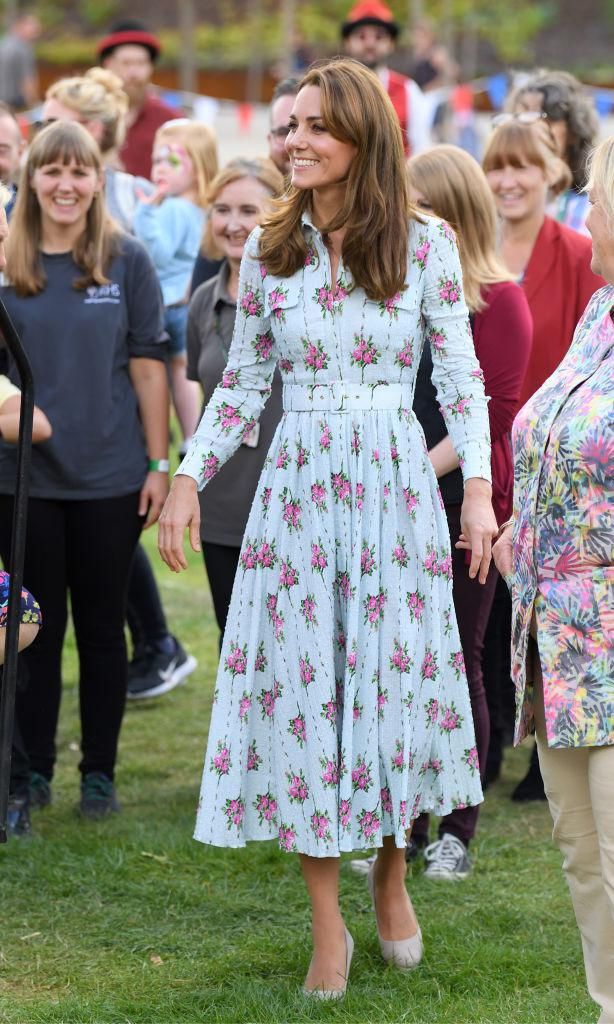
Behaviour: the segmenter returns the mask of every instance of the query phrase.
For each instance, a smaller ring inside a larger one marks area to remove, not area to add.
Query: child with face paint
[[[147,246],[157,271],[165,307],[165,327],[169,335],[170,381],[173,401],[183,437],[182,450],[187,444],[200,417],[200,397],[198,385],[186,377],[186,336],[190,280],[204,229],[206,198],[209,185],[218,170],[216,142],[213,132],[203,124],[182,119],[165,122],[156,133],[152,154],[152,180],[156,188],[151,196],[140,195],[133,225],[134,234]]]

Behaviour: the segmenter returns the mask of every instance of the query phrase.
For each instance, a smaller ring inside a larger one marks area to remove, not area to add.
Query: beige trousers
[[[554,826],[553,837],[564,857],[563,868],[569,887],[576,919],[581,935],[588,988],[590,995],[601,1008],[599,1024],[614,1024],[614,746],[575,748],[549,748],[546,740],[541,673],[536,655],[534,661],[536,735],[540,765]]]

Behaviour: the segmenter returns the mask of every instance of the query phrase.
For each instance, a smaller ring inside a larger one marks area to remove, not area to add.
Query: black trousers
[[[101,771],[113,777],[126,691],[127,659],[124,632],[126,597],[129,573],[142,525],[138,512],[139,493],[115,498],[82,501],[29,499],[24,575],[24,586],[37,596],[43,615],[43,626],[36,640],[22,655],[28,670],[27,688],[17,694],[17,719],[32,769],[51,779],[56,757],[55,740],[62,691],[61,660],[68,613],[68,591],[71,597],[71,608],[79,659],[82,748],[81,772]],[[13,498],[0,495],[0,553],[6,565],[9,558]]]
[[[141,645],[155,646],[157,641],[164,640],[169,634],[167,623],[154,573],[147,553],[141,544],[138,544],[133,559],[128,588],[127,605],[127,619],[134,649]]]
[[[212,543],[202,540],[202,548],[205,567],[210,586],[216,619],[220,632],[220,648],[222,643],[235,576],[238,565],[241,547],[227,546]]]

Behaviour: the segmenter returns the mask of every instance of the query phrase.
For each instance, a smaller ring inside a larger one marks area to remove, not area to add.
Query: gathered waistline
[[[395,410],[411,408],[409,388],[398,383],[355,384],[344,381],[334,381],[324,384],[305,385],[293,384],[283,384],[283,403],[284,411],[319,412],[327,411],[340,413],[358,410]]]

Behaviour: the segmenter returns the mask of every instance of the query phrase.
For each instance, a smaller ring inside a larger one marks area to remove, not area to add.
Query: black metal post
[[[19,435],[17,450],[17,469],[12,534],[11,563],[9,567],[10,577],[2,690],[0,698],[0,843],[7,843],[7,818],[17,671],[18,642],[25,547],[34,401],[33,381],[30,364],[14,326],[4,305],[0,299],[0,330],[17,367],[22,393]]]

